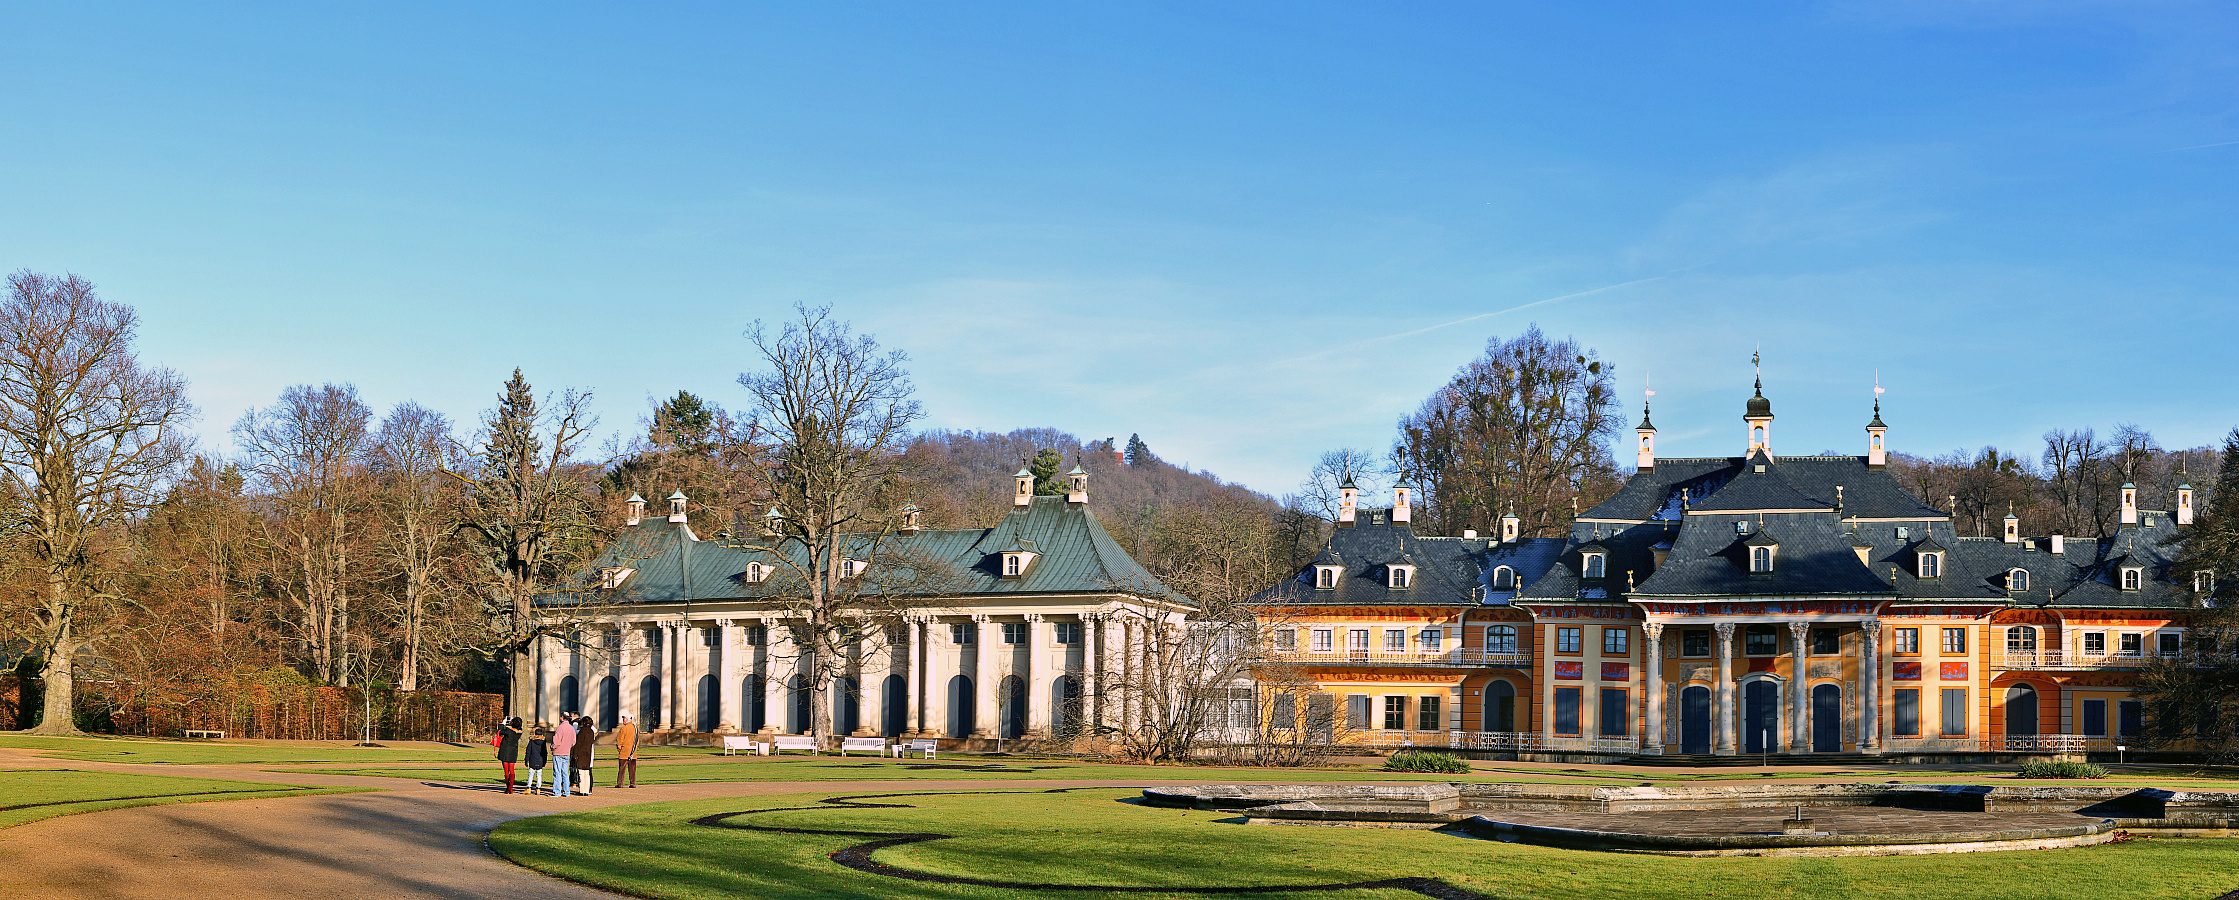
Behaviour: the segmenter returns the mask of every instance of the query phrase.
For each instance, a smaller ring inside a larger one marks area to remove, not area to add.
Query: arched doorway
[[[883,707],[881,734],[887,737],[899,737],[907,728],[908,699],[906,681],[902,676],[891,674],[883,680]]]
[[[658,676],[647,676],[642,681],[640,687],[640,707],[638,717],[643,727],[650,730],[661,727],[661,686]]]
[[[1680,696],[1680,745],[1682,754],[1709,754],[1712,748],[1712,734],[1711,691],[1707,686],[1691,685],[1682,690]]]
[[[559,704],[558,712],[580,712],[579,684],[575,675],[568,675],[561,680],[558,691]]]
[[[1753,754],[1768,752],[1768,746],[1778,743],[1780,735],[1779,708],[1780,683],[1769,679],[1761,678],[1743,685],[1744,711],[1743,722],[1744,752]]]
[[[1018,675],[1008,675],[999,682],[999,697],[1002,708],[1002,737],[1007,739],[1020,737],[1025,733],[1028,707],[1026,684]]]
[[[969,737],[976,726],[976,719],[974,706],[975,692],[971,677],[958,675],[950,679],[948,689],[948,736],[955,738]]]
[[[1484,731],[1502,733],[1516,732],[1515,709],[1516,691],[1512,684],[1503,680],[1495,680],[1487,683],[1484,689],[1484,705],[1482,727]]]
[[[1840,752],[1842,748],[1841,735],[1841,687],[1834,684],[1819,684],[1811,690],[1811,747],[1814,752]]]
[[[767,723],[767,700],[766,683],[762,675],[755,674],[744,677],[742,688],[742,707],[745,721],[741,723],[742,730],[751,732],[761,730]]]
[[[797,674],[788,679],[787,734],[807,734],[813,725],[813,692],[805,676]]]
[[[619,683],[617,677],[610,675],[601,679],[597,688],[598,702],[597,706],[598,712],[597,717],[599,730],[610,732],[616,728],[621,710],[619,698]]]
[[[2026,684],[2015,684],[2006,691],[2004,700],[2005,712],[2005,732],[2010,741],[2010,749],[2021,749],[2029,740],[2010,740],[2034,738],[2038,733],[2038,696],[2034,688]]]
[[[720,722],[720,707],[721,701],[720,684],[716,676],[711,674],[700,677],[697,687],[697,733],[712,733]]]
[[[860,722],[860,695],[855,678],[842,676],[834,678],[832,684],[832,727],[835,734],[843,735],[854,734]]]
[[[1082,726],[1082,691],[1079,680],[1069,675],[1060,675],[1053,683],[1053,706],[1051,711],[1052,735],[1056,737],[1072,737]]]

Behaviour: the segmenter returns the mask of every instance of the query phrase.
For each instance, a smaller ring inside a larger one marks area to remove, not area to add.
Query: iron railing
[[[1518,752],[1568,752],[1619,755],[1634,755],[1642,752],[1640,739],[1631,737],[1580,737],[1550,736],[1534,732],[1489,732],[1390,730],[1360,730],[1348,733],[1341,742],[1359,746],[1386,748],[1412,748]]]
[[[1308,650],[1278,650],[1273,655],[1284,662],[1329,665],[1415,667],[1502,668],[1528,668],[1532,663],[1532,654],[1528,651],[1500,652],[1469,648],[1440,651]]]
[[[2162,660],[2179,658],[2181,654],[2176,653],[2164,654],[2144,651],[2091,653],[2056,650],[2041,650],[2031,651],[1994,648],[1991,653],[1990,664],[1993,669],[2033,670],[2084,670],[2141,668]]]

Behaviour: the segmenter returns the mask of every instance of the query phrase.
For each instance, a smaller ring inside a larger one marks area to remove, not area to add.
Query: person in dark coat
[[[539,725],[526,745],[524,756],[524,764],[531,771],[525,792],[533,796],[542,785],[549,795],[551,787],[545,783],[545,769],[550,763],[550,746],[551,732],[549,728]]]
[[[591,794],[593,757],[595,742],[599,734],[591,716],[583,715],[578,718],[575,741],[571,754],[571,767],[580,779],[580,793],[587,795]]]
[[[515,767],[519,760],[520,744],[522,736],[522,719],[518,716],[505,718],[499,725],[496,740],[496,756],[503,769],[505,784],[504,793],[510,794],[514,792],[516,772]]]

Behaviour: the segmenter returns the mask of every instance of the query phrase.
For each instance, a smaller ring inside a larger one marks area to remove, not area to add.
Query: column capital
[[[1722,643],[1730,641],[1733,636],[1736,626],[1735,622],[1716,622],[1711,625],[1717,637]]]
[[[1807,635],[1811,623],[1804,621],[1790,621],[1788,625],[1793,641],[1799,648],[1797,652],[1801,652],[1801,647]]]
[[[1039,623],[1044,621],[1044,614],[1038,613],[1027,613],[1022,616],[1026,622],[1033,623]]]
[[[714,624],[718,627],[728,628],[733,626],[737,620],[725,617],[726,618],[717,618],[713,620]]]
[[[975,613],[970,615],[971,621],[975,623],[985,623],[991,620],[992,616],[988,614],[980,613]]]
[[[1645,637],[1649,641],[1658,641],[1664,630],[1665,625],[1659,622],[1646,622],[1641,626]]]

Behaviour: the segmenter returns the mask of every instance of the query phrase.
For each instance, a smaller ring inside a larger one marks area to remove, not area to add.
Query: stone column
[[[1556,739],[1554,730],[1555,714],[1554,694],[1556,682],[1552,677],[1555,658],[1552,652],[1554,645],[1552,638],[1554,626],[1550,624],[1535,624],[1533,628],[1535,648],[1538,658],[1546,661],[1543,671],[1547,672],[1549,676],[1541,679],[1537,690],[1541,694],[1540,707],[1540,729],[1545,746],[1552,747]],[[1375,705],[1376,701],[1372,698],[1369,713],[1372,727],[1380,711]],[[1580,721],[1582,736],[1587,723]]]
[[[1858,745],[1861,752],[1874,752],[1880,749],[1878,721],[1879,677],[1878,635],[1879,625],[1878,620],[1868,620],[1862,623],[1860,672]]]
[[[715,626],[718,630],[717,655],[718,666],[717,689],[721,701],[718,713],[717,733],[732,734],[743,730],[745,709],[742,671],[739,663],[743,654],[743,637],[737,623],[730,619],[718,619]]]
[[[974,631],[974,726],[972,736],[978,738],[991,738],[999,734],[1001,712],[998,687],[1002,675],[1000,664],[1000,634],[998,624],[991,621],[989,615],[972,615]]]
[[[919,615],[912,618],[912,625],[915,638],[912,649],[912,670],[908,677],[917,690],[910,706],[913,714],[914,736],[922,738],[939,736],[933,724],[934,692],[946,689],[933,675],[932,646],[937,636],[935,632],[937,624],[931,616]]]
[[[1735,738],[1738,728],[1733,687],[1733,647],[1732,640],[1737,624],[1732,622],[1713,623],[1717,657],[1717,681],[1714,692],[1714,738],[1713,753],[1719,755],[1733,755],[1737,752]]]
[[[1045,739],[1050,735],[1052,720],[1052,667],[1048,665],[1048,654],[1045,637],[1049,630],[1041,614],[1029,614],[1025,616],[1026,639],[1023,670],[1018,673],[1026,685],[1027,701],[1026,731],[1023,737]]]
[[[1089,726],[1088,732],[1092,735],[1100,734],[1105,721],[1104,700],[1106,675],[1105,668],[1106,660],[1107,616],[1102,613],[1087,613],[1082,616],[1084,633],[1084,668],[1087,673],[1084,686],[1084,704]]]
[[[1790,753],[1811,753],[1808,722],[1808,622],[1797,621],[1788,623],[1792,646],[1792,670],[1786,699],[1789,706],[1790,731],[1788,747]]]
[[[794,661],[789,658],[793,651],[789,631],[781,618],[769,617],[762,620],[765,630],[765,719],[764,734],[784,733],[787,721],[789,693],[787,683]]]
[[[622,625],[618,633],[617,669],[619,713],[630,715],[642,730],[646,725],[641,719],[641,681],[649,672],[651,662],[643,642],[644,636],[643,629]],[[633,640],[639,645],[632,647]]]
[[[864,737],[883,734],[886,691],[885,678],[891,666],[890,644],[893,636],[891,631],[883,631],[874,649],[858,651],[855,677],[858,689],[858,724],[851,736]]]
[[[1643,690],[1646,702],[1646,722],[1642,736],[1643,754],[1661,754],[1663,745],[1663,697],[1661,636],[1664,624],[1651,622],[1643,624]]]

